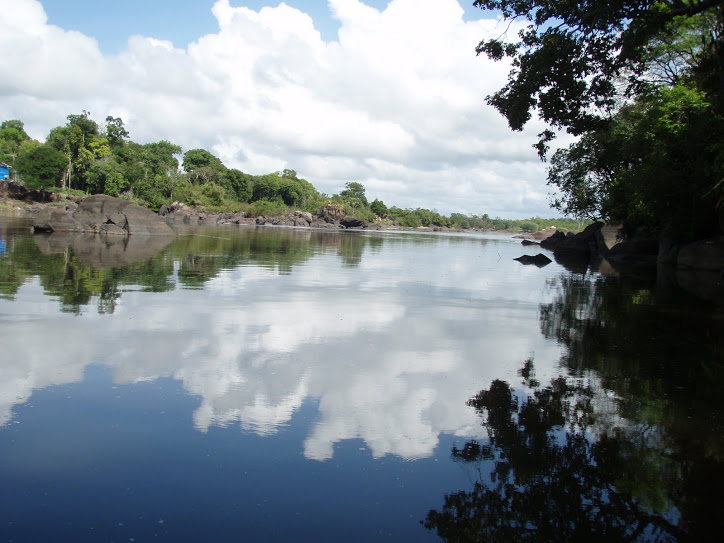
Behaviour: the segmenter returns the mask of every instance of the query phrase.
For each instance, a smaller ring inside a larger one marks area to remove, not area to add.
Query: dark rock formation
[[[363,228],[367,227],[367,222],[361,219],[354,217],[346,216],[340,220],[340,225],[346,228]]]
[[[85,198],[73,209],[44,209],[36,215],[33,226],[35,232],[63,232],[90,233],[114,235],[162,235],[173,236],[174,232],[166,222],[150,210],[135,204],[129,201],[100,194]]]
[[[650,238],[635,238],[621,241],[612,246],[610,250],[601,253],[608,261],[614,263],[629,264],[645,266],[656,266],[659,250],[659,244],[657,240]]]
[[[524,246],[536,245],[540,245],[540,243],[539,242],[531,241],[527,239],[523,239],[521,243]]]
[[[566,236],[562,231],[558,231],[544,240],[541,241],[541,247],[551,250],[553,250],[565,241]]]
[[[615,224],[604,224],[601,228],[596,231],[595,236],[597,247],[600,254],[604,255],[618,244],[628,239],[628,237],[625,226],[621,223],[617,223]]]
[[[724,235],[720,237],[697,241],[683,246],[678,252],[677,263],[680,267],[687,268],[693,268],[718,272],[724,274]]]
[[[212,212],[201,209],[192,208],[180,202],[177,201],[167,206],[163,205],[159,210],[158,214],[165,219],[165,221],[172,224],[193,225],[252,225],[256,224],[255,218],[246,217],[245,213],[241,212]]]
[[[596,240],[598,231],[604,226],[603,223],[592,223],[581,232],[576,234],[571,233],[565,234],[561,232],[557,232],[546,239],[541,241],[541,247],[556,251],[563,251],[573,253],[579,253],[583,256],[590,257],[591,254],[597,252],[597,244]]]
[[[330,202],[320,207],[315,213],[316,216],[328,223],[336,223],[346,216],[346,212],[344,206]]]
[[[19,183],[7,180],[0,180],[0,198],[6,199],[8,198],[21,201],[30,202],[38,202],[43,203],[57,201],[57,195],[43,189],[30,189]]]
[[[540,253],[536,255],[524,255],[513,260],[515,260],[525,265],[534,265],[538,267],[542,267],[549,264],[553,261],[544,254]]]

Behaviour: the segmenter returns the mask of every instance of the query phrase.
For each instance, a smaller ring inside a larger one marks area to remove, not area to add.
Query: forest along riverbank
[[[281,226],[329,229],[396,230],[417,230],[447,232],[480,232],[480,229],[458,229],[446,227],[422,227],[412,228],[378,222],[370,223],[347,214],[344,207],[330,201],[312,213],[296,210],[286,215],[247,217],[244,213],[220,212],[191,207],[179,202],[161,206],[157,214],[123,199],[102,195],[48,202],[33,202],[32,199],[56,199],[54,194],[39,190],[24,192],[14,183],[4,183],[5,207],[33,217],[36,231],[53,232],[99,233],[125,235],[129,233],[132,220],[137,233],[172,233],[161,224],[191,226],[197,225],[220,226]],[[537,244],[552,252],[556,261],[573,271],[584,272],[590,270],[619,275],[657,273],[662,282],[677,286],[705,300],[724,305],[724,237],[720,236],[688,243],[676,242],[674,237],[657,239],[643,231],[632,230],[621,224],[592,223],[579,233],[557,231],[555,226],[538,232],[520,234],[525,245]],[[543,266],[549,258],[539,253],[539,260],[523,259],[522,263],[541,262]],[[80,224],[75,218],[79,213],[86,224]],[[134,210],[131,220],[123,210]],[[117,210],[102,213],[104,207]],[[13,198],[24,194],[25,200]]]

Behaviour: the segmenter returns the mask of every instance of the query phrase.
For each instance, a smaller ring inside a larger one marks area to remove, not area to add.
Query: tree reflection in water
[[[717,539],[723,526],[724,505],[720,492],[724,478],[721,386],[722,382],[721,320],[707,311],[686,309],[671,303],[670,293],[658,293],[646,286],[626,284],[601,278],[563,276],[553,287],[558,289],[554,301],[541,307],[541,331],[566,347],[560,364],[564,374],[543,386],[534,379],[533,359],[526,361],[521,371],[521,388],[498,379],[467,402],[480,416],[489,438],[485,441],[472,441],[452,450],[453,459],[473,468],[477,479],[472,489],[446,494],[441,510],[430,510],[423,524],[446,541],[668,541]]]

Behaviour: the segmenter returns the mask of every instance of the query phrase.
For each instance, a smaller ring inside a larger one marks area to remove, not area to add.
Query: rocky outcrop
[[[59,197],[54,193],[41,189],[30,189],[19,183],[7,180],[0,180],[0,198],[4,199],[8,198],[26,202],[39,202],[41,203],[57,201]]]
[[[596,231],[595,236],[597,246],[599,253],[604,254],[611,250],[615,246],[627,240],[628,237],[625,226],[621,223],[615,223],[613,224],[604,224]]]
[[[344,206],[330,202],[329,202],[322,206],[315,212],[315,216],[328,223],[336,223],[346,216],[346,212]]]
[[[50,208],[42,210],[35,217],[33,225],[34,232],[57,232],[90,233],[125,236],[130,235],[160,235],[173,236],[174,232],[168,224],[155,213],[148,209],[137,205],[129,201],[101,194],[85,198],[75,206],[63,209]]]
[[[365,221],[356,217],[346,216],[340,220],[340,225],[346,228],[366,228],[369,224]]]
[[[167,222],[171,224],[186,225],[255,225],[255,219],[247,217],[243,212],[212,212],[205,210],[190,207],[180,202],[176,201],[169,205],[162,205],[158,213]]]
[[[576,234],[570,233],[565,234],[562,232],[558,231],[549,237],[541,241],[541,247],[558,252],[576,253],[587,258],[593,253],[597,253],[597,233],[604,225],[598,222],[588,226],[581,232]]]
[[[724,276],[724,235],[719,237],[698,241],[685,245],[678,251],[677,262],[678,266],[685,268],[693,268],[718,272]]]
[[[513,259],[525,265],[534,265],[540,268],[549,264],[553,261],[545,255],[541,253],[535,255],[524,255],[520,257]]]
[[[610,262],[617,264],[648,266],[652,267],[656,265],[659,251],[659,245],[658,241],[652,238],[641,237],[622,241],[616,244],[607,251],[600,251],[600,254]]]
[[[329,228],[371,228],[368,223],[360,219],[347,216],[343,206],[330,202],[319,208],[314,214],[298,210],[284,216],[267,216],[247,217],[243,212],[231,213],[221,213],[192,208],[178,201],[168,206],[164,205],[159,210],[159,215],[172,224],[197,225],[246,225],[269,226],[307,227],[331,229]]]

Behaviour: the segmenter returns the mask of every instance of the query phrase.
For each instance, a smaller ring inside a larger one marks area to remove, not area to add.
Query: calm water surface
[[[0,541],[28,542],[47,541],[239,541],[704,540],[720,533],[724,516],[723,311],[666,286],[665,280],[647,275],[625,280],[579,265],[522,266],[512,258],[539,251],[502,236],[317,231],[273,228],[187,230],[174,240],[91,242],[82,238],[30,236],[25,222],[0,216]]]

